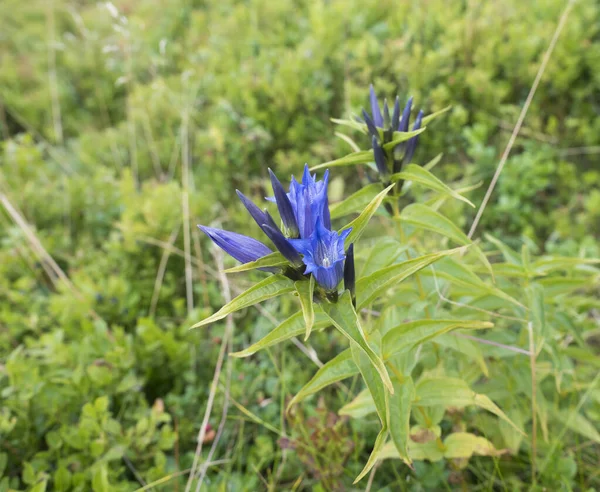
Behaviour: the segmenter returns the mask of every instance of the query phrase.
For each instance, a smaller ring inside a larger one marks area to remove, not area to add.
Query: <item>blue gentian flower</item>
[[[259,241],[250,237],[233,232],[200,225],[198,227],[216,244],[227,253],[237,260],[243,263],[252,262],[273,252],[268,247]]]
[[[326,171],[322,180],[317,180],[316,175],[311,175],[307,164],[306,163],[300,184],[293,175],[287,195],[292,207],[301,238],[306,238],[310,237],[315,227],[317,218],[321,217],[325,227],[331,229],[331,222],[328,201],[327,189],[329,177],[329,170]],[[268,197],[267,200],[274,202],[278,201],[276,197]]]
[[[372,83],[369,88],[369,99],[371,110],[370,116],[363,108],[363,119],[372,138],[372,144],[375,155],[375,162],[380,175],[385,178],[389,173],[390,168],[394,173],[400,172],[404,164],[410,162],[417,146],[418,136],[412,138],[395,146],[389,157],[380,149],[383,145],[392,141],[394,131],[408,132],[409,122],[413,104],[413,97],[409,98],[400,117],[400,109],[399,98],[396,96],[392,117],[389,116],[389,107],[385,99],[382,112]],[[419,111],[412,130],[420,129],[422,120],[422,111]],[[381,158],[382,154],[386,159],[386,165],[382,166]],[[383,140],[380,134],[379,129],[383,130]]]
[[[305,275],[312,274],[319,285],[329,291],[334,291],[342,279],[344,271],[344,261],[346,257],[344,250],[344,242],[346,238],[350,233],[351,229],[344,230],[341,234],[330,230],[324,226],[322,219],[318,217],[313,231],[309,238],[290,240],[294,246],[303,256],[303,261],[306,266]]]

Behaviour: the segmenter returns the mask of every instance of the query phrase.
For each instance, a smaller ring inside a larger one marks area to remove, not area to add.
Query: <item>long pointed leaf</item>
[[[361,472],[354,481],[353,484],[358,483],[361,479],[365,477],[366,475],[378,461],[380,453],[384,446],[388,435],[388,428],[382,428],[377,437],[372,451],[367,462],[365,466]]]
[[[230,356],[241,358],[247,357],[255,353],[260,350],[300,335],[305,332],[305,322],[302,311],[293,315],[284,321],[260,340],[252,345],[243,350],[238,352],[230,353]],[[318,309],[315,313],[315,320],[313,326],[313,330],[325,328],[331,324],[328,318]]]
[[[314,322],[314,308],[313,295],[315,283],[315,278],[311,274],[309,282],[304,280],[295,282],[295,286],[300,300],[304,320],[306,325],[305,340],[309,338]]]
[[[328,362],[316,372],[312,379],[299,391],[289,403],[288,408],[296,404],[325,387],[336,382],[352,376],[359,372],[358,368],[352,358],[351,349],[346,349]]]
[[[411,349],[434,338],[457,329],[480,329],[491,328],[495,325],[489,322],[468,320],[434,320],[426,319],[401,324],[389,330],[383,338],[382,342],[383,358],[386,360],[402,351]]]
[[[505,421],[518,431],[523,433],[491,399],[485,395],[476,393],[470,389],[466,382],[457,378],[443,378],[430,378],[422,379],[416,386],[416,396],[414,404],[418,406],[436,406],[440,405],[446,407],[452,406],[461,408],[470,405],[476,405],[489,411]]]
[[[274,252],[261,258],[252,262],[247,263],[225,270],[225,273],[236,273],[261,268],[276,267],[285,265],[289,263],[282,254],[278,252]]]
[[[426,255],[399,263],[391,265],[359,280],[356,289],[358,301],[358,309],[363,308],[379,295],[394,285],[401,282],[418,271],[447,256],[458,252],[464,249],[463,247]]]
[[[345,291],[339,299],[337,303],[323,303],[322,306],[324,312],[331,320],[334,326],[347,338],[353,343],[359,346],[361,350],[365,353],[379,374],[381,379],[390,392],[393,392],[393,387],[389,376],[381,358],[375,353],[367,341],[358,317],[354,309],[349,291]]]
[[[381,185],[378,183],[373,183],[362,188],[342,201],[332,206],[330,211],[332,220],[347,215],[361,211],[364,207],[368,205],[373,198],[381,191]]]
[[[392,175],[391,181],[397,181],[401,179],[405,181],[409,181],[420,184],[435,191],[452,196],[454,198],[464,202],[473,207],[475,207],[473,203],[448,186],[423,167],[413,164],[409,164],[403,171]]]
[[[414,396],[414,385],[411,377],[407,377],[401,384],[397,379],[393,380],[395,392],[389,399],[389,409],[390,431],[392,439],[400,457],[409,467],[412,462],[408,453],[408,448],[410,425],[410,418],[412,403]]]
[[[293,291],[294,287],[292,281],[282,275],[273,275],[268,277],[244,292],[225,305],[216,313],[192,326],[191,329],[206,325],[224,318],[228,315],[232,313],[271,298]]]
[[[348,245],[357,241],[364,231],[369,221],[381,204],[387,194],[395,185],[393,184],[386,188],[373,198],[369,204],[365,207],[358,217],[340,230],[340,232],[351,227],[352,231],[345,240],[345,244]]]

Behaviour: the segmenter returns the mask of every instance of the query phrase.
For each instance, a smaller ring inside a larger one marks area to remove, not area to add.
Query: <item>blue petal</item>
[[[405,163],[410,163],[416,149],[418,141],[419,135],[411,138],[408,142],[405,155],[403,159]],[[423,115],[423,111],[419,111],[413,126],[413,131],[418,130],[421,126],[422,119]]]
[[[296,267],[300,267],[303,263],[302,259],[294,247],[282,233],[279,229],[274,228],[270,225],[266,224],[262,224],[262,228],[272,242],[282,255]]]
[[[406,105],[403,111],[401,119],[399,123],[398,131],[403,132],[408,132],[409,120],[413,101],[413,97],[410,97],[408,100]]]
[[[294,237],[298,237],[299,231],[295,215],[289,198],[283,187],[270,168],[269,172],[277,206],[282,220],[289,236]]]
[[[383,128],[383,116],[382,118],[378,100],[373,86],[371,83],[370,88],[370,100],[371,110],[373,121],[377,127]]]
[[[211,240],[232,257],[243,263],[247,263],[258,259],[273,252],[264,244],[250,237],[229,231],[198,225],[198,226]]]
[[[362,112],[364,120],[371,135],[374,136],[379,139],[379,133],[375,124],[366,111],[363,108]]]

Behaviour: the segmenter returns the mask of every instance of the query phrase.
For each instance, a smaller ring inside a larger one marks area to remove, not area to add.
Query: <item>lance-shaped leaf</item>
[[[362,479],[371,469],[377,461],[377,457],[386,440],[389,427],[389,396],[383,383],[380,374],[374,368],[370,359],[364,351],[356,344],[351,344],[352,357],[360,372],[367,386],[367,388],[375,404],[378,415],[382,424],[382,428],[377,438],[370,456],[364,468],[354,482],[355,484]],[[378,346],[375,342],[373,345]]]
[[[341,295],[337,303],[323,303],[322,308],[333,324],[352,344],[356,344],[366,355],[375,369],[376,369],[384,385],[393,393],[393,387],[389,376],[381,358],[374,351],[367,341],[358,317],[352,303],[350,292],[346,291]]]
[[[446,112],[450,110],[452,106],[448,106],[436,112],[424,117],[422,120],[422,125],[425,126],[431,121]]]
[[[236,266],[225,270],[225,273],[235,273],[247,271],[255,269],[264,268],[282,267],[290,263],[280,252],[274,252],[255,261]]]
[[[456,253],[464,249],[463,247],[422,256],[392,265],[377,271],[370,275],[359,280],[356,288],[358,300],[358,309],[363,308],[379,295],[394,285],[401,282],[413,274],[446,256]]]
[[[292,281],[283,275],[272,275],[253,286],[222,307],[218,312],[192,326],[191,329],[206,325],[224,318],[228,315],[232,313],[271,298],[287,293],[292,292],[294,288]]]
[[[482,372],[486,376],[488,376],[488,370],[483,353],[479,345],[467,339],[449,334],[445,334],[436,338],[436,343],[442,346],[463,354],[471,359],[478,364]]]
[[[443,194],[446,194],[466,203],[472,207],[475,207],[473,203],[448,186],[423,167],[413,164],[409,164],[404,170],[391,176],[391,181],[395,182],[399,180],[410,181],[414,183],[418,183],[428,188]]]
[[[485,255],[478,246],[473,244],[470,238],[451,221],[446,217],[426,205],[420,204],[411,204],[403,209],[400,217],[400,221],[422,229],[429,230],[445,236],[462,245],[472,245],[473,249],[492,277],[494,274],[492,267]]]
[[[374,444],[373,449],[365,466],[361,472],[354,481],[353,484],[357,483],[365,477],[377,462],[379,458],[380,453],[384,446],[388,435],[388,429],[384,427],[380,431],[378,435]]]
[[[478,394],[471,390],[466,382],[457,378],[442,377],[440,378],[427,378],[420,380],[416,386],[415,391],[416,397],[413,403],[417,406],[433,406],[456,407],[461,408],[470,405],[475,405],[489,411],[508,423],[519,432],[523,433],[494,402],[488,397],[482,394]]]
[[[423,133],[427,129],[424,127],[418,129],[410,131],[404,132],[394,132],[393,137],[391,141],[383,145],[384,149],[389,151],[399,144],[409,140]]]
[[[355,242],[359,239],[371,218],[375,213],[383,201],[388,192],[395,186],[392,184],[386,188],[373,198],[369,204],[365,207],[358,217],[340,230],[340,234],[344,230],[352,228],[351,232],[345,240],[345,244],[348,245]]]
[[[368,131],[366,125],[356,114],[352,114],[353,119],[342,119],[330,118],[330,122],[331,121],[336,124],[352,128],[366,134]]]
[[[309,281],[303,280],[295,282],[295,287],[298,294],[301,305],[306,330],[305,335],[305,341],[309,338],[314,322],[314,308],[313,297],[315,282],[315,277],[311,274]]]
[[[329,385],[352,376],[359,373],[358,368],[352,358],[351,349],[345,350],[329,361],[318,370],[313,377],[294,397],[290,402],[287,409],[296,404],[325,387]]]
[[[421,461],[426,460],[434,462],[439,461],[444,458],[448,459],[469,458],[474,455],[487,456],[499,456],[506,453],[506,450],[497,450],[492,443],[483,437],[468,433],[460,432],[449,434],[441,445],[434,441],[423,443],[410,442],[408,451],[410,458]],[[379,460],[400,458],[399,454],[392,442],[388,442],[381,450],[378,458]]]
[[[435,267],[435,275],[439,278],[443,278],[456,285],[470,288],[474,288],[482,293],[487,293],[508,301],[522,308],[527,309],[525,306],[505,292],[493,286],[487,284],[467,267],[461,263],[451,258],[446,258]],[[424,275],[434,275],[425,271]]]
[[[409,375],[401,383],[396,377],[393,381],[395,392],[389,398],[389,409],[390,431],[394,445],[395,445],[399,456],[406,464],[410,466],[412,462],[408,453],[408,448],[410,424],[410,418],[412,403],[414,396],[414,385],[411,377]]]
[[[354,399],[345,405],[338,411],[339,415],[346,416],[357,419],[362,418],[377,411],[373,398],[367,388],[358,394]],[[356,373],[359,372],[357,367]],[[350,349],[348,349],[349,353]]]
[[[452,320],[424,319],[401,324],[389,330],[383,338],[382,343],[383,358],[386,360],[395,355],[414,348],[421,344],[457,329],[482,329],[491,328],[494,326],[491,322],[468,320]]]
[[[374,161],[373,149],[364,151],[354,152],[338,159],[314,166],[309,169],[312,171],[317,170],[323,168],[328,168],[342,166],[364,164]]]
[[[425,205],[416,203],[407,206],[401,211],[400,221],[414,226],[418,228],[429,230],[438,233],[451,239],[457,243],[463,245],[470,244],[471,240],[450,220],[438,212]]]
[[[302,311],[293,315],[281,323],[264,337],[262,339],[241,351],[229,354],[234,357],[243,358],[252,355],[258,351],[305,333],[306,327]],[[320,310],[316,310],[314,319],[313,330],[320,330],[331,325],[330,321]]]
[[[337,203],[331,207],[331,218],[333,219],[361,211],[365,207],[369,204],[372,199],[381,191],[381,185],[378,183],[374,183],[363,187],[351,195],[341,202]]]

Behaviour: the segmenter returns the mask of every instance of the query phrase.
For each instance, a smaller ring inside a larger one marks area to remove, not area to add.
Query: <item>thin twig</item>
[[[215,452],[223,432],[226,424],[229,405],[230,384],[232,376],[232,371],[233,365],[230,358],[227,359],[227,373],[224,391],[224,399],[221,420],[216,434],[207,457],[207,462],[210,462]],[[224,272],[223,255],[222,250],[214,248],[213,254],[219,273],[219,280],[221,284],[223,299],[227,304],[232,300],[231,291],[227,276]],[[232,344],[234,326],[233,321],[233,316],[229,315],[226,319],[226,326],[224,339],[227,339],[228,352],[233,351],[233,342]],[[200,491],[203,482],[207,471],[207,466],[203,464],[196,488],[196,492]]]
[[[451,334],[456,337],[463,338],[479,342],[480,343],[493,346],[529,356],[530,356],[530,352],[521,348],[503,344],[502,343],[496,342],[473,336],[455,332]]]
[[[197,439],[197,445],[194,456],[191,472],[186,485],[185,492],[189,492],[198,468],[207,425],[211,414],[225,355],[229,343],[230,333],[226,328],[225,334],[222,340],[212,381],[205,411]],[[222,268],[221,267],[219,274],[220,282],[228,282]],[[225,283],[228,289],[223,289],[223,295],[231,299],[229,292],[229,284]],[[227,318],[231,318],[230,314]]]
[[[378,461],[373,467],[370,473],[365,492],[370,492],[374,479],[375,474],[381,462],[382,461]]]
[[[123,459],[126,465],[133,474],[138,482],[144,487],[147,485],[146,483],[141,476],[137,471],[133,465],[133,463],[124,455],[123,454]]]
[[[47,4],[47,35],[48,33],[47,46],[48,72],[51,101],[53,123],[55,139],[55,143],[63,145],[63,131],[61,119],[61,111],[59,97],[57,76],[56,67],[55,34],[55,23],[54,0],[50,0]]]
[[[469,231],[468,235],[469,239],[472,239],[480,220],[507,160],[521,128],[530,105],[536,92],[540,81],[544,73],[560,34],[566,22],[568,16],[576,0],[570,0],[567,6],[562,14],[550,43],[544,55],[543,59],[513,131],[494,175]]]
[[[157,272],[149,313],[153,317],[155,313],[160,291],[166,270],[168,260],[172,251],[166,247],[163,251]],[[172,246],[174,243],[179,233],[180,224],[178,224],[173,230],[167,243]]]
[[[184,76],[183,104],[181,130],[181,137],[182,143],[181,147],[182,159],[182,204],[184,243],[184,250],[186,255],[185,264],[186,297],[188,314],[190,314],[194,308],[193,287],[192,266],[189,258],[191,249],[190,230],[189,190],[190,176],[190,167],[189,162],[190,158],[189,151],[189,139],[188,135],[189,129],[189,112],[187,108],[187,101],[188,97],[187,90],[187,77]]]
[[[532,394],[531,401],[532,427],[532,450],[531,465],[532,485],[535,486],[536,480],[536,467],[537,445],[537,433],[536,410],[537,405],[536,402],[536,355],[532,322],[529,322],[527,325],[529,340],[530,369],[531,373],[531,390]]]

